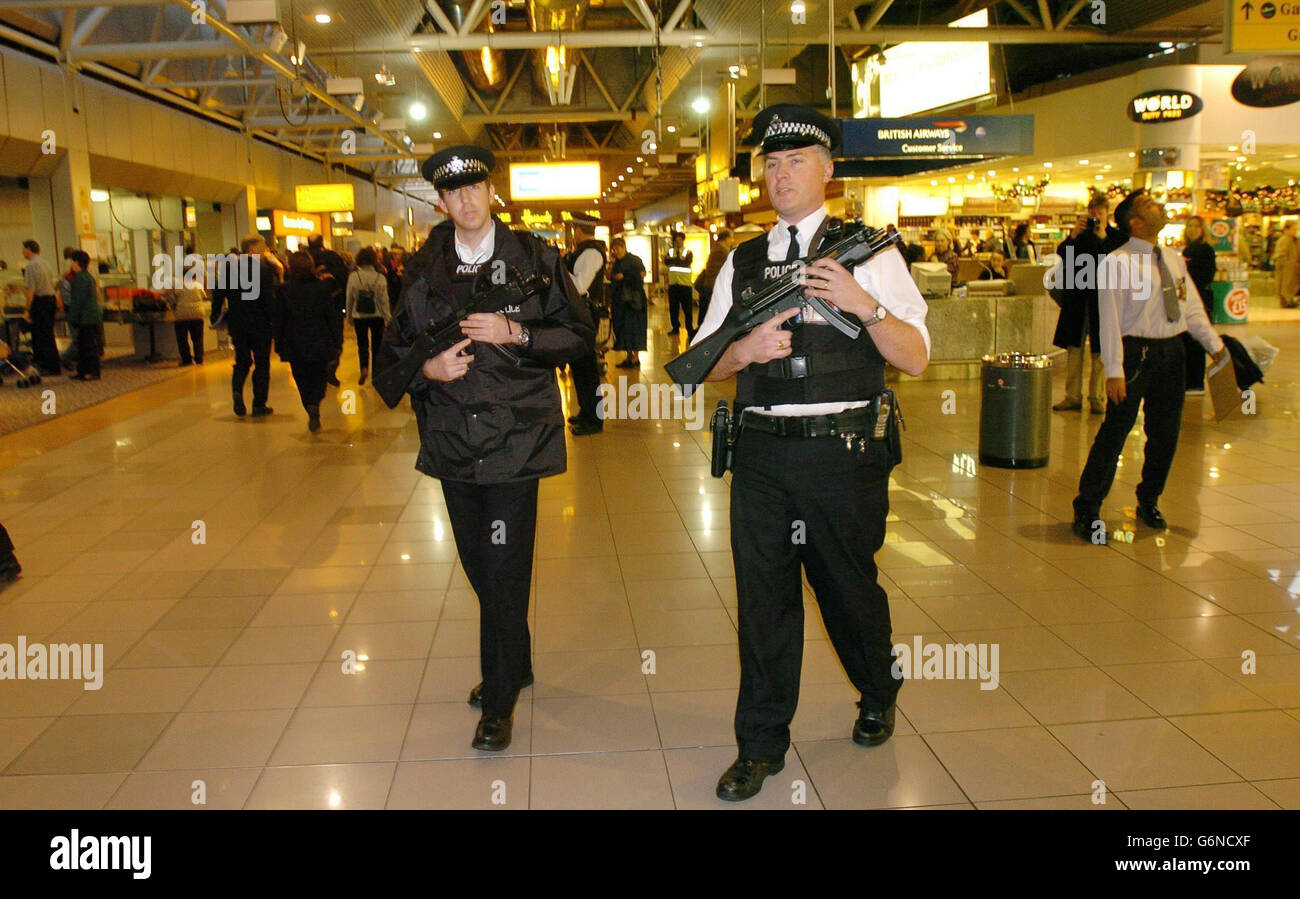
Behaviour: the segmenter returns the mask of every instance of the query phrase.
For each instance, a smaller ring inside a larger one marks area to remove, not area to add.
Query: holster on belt
[[[876,412],[873,439],[887,441],[893,466],[898,464],[902,461],[901,440],[901,430],[906,428],[894,390],[886,388],[877,396],[873,406]]]
[[[736,418],[729,409],[726,400],[720,400],[711,418],[710,425],[712,440],[711,475],[720,479],[732,467],[732,463],[736,431]]]

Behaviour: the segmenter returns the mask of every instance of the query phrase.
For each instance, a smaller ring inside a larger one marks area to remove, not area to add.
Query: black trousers
[[[62,371],[61,362],[54,334],[55,321],[57,310],[57,301],[55,295],[34,296],[30,306],[30,325],[34,362],[37,368],[44,374],[57,374]]]
[[[181,363],[187,365],[192,363],[203,364],[203,352],[204,324],[202,318],[192,320],[179,320],[174,323],[174,330]],[[194,347],[191,353],[191,343]]]
[[[527,620],[537,515],[538,479],[498,484],[475,484],[442,479],[441,484],[461,563],[480,603],[480,654],[483,713],[490,717],[507,717],[512,713],[522,681],[531,673],[531,640]]]
[[[674,331],[679,329],[679,310],[684,316],[686,329],[692,336],[695,330],[692,317],[693,297],[693,288],[688,285],[669,285],[668,289],[669,307],[669,315],[671,327]]]
[[[377,355],[382,342],[385,328],[385,323],[382,317],[353,318],[352,322],[358,345],[359,367],[363,369],[369,369],[372,353]]]
[[[1181,335],[1185,353],[1185,386],[1186,390],[1201,389],[1205,387],[1206,360],[1207,355],[1203,347],[1187,331]]]
[[[252,373],[253,404],[254,408],[266,406],[269,392],[272,333],[269,323],[229,322],[228,329],[236,353],[232,378],[232,393],[242,396],[244,384],[251,369]]]
[[[290,362],[291,370],[304,410],[319,406],[325,395],[328,360],[298,360]]]
[[[697,326],[702,325],[707,313],[713,289],[712,286],[697,285],[696,290],[698,294]]]
[[[337,379],[337,369],[341,361],[344,341],[344,333],[345,329],[344,318],[341,316],[336,319],[335,333],[336,343],[339,348],[337,353],[330,362],[328,366],[328,377],[332,379]]]
[[[836,438],[786,438],[742,428],[736,445],[731,494],[730,518],[738,600],[741,679],[734,730],[741,757],[769,761],[782,760],[790,744],[789,726],[797,707],[803,648],[804,614],[800,566],[806,571],[835,651],[868,710],[882,710],[893,702],[902,683],[892,676],[891,622],[886,593],[878,584],[874,556],[884,542],[888,506],[888,477],[893,465],[886,442],[868,442],[862,452]]]
[[[600,380],[599,365],[596,355],[592,352],[579,359],[569,363],[570,368],[579,405],[579,417],[583,422],[592,423],[600,420],[597,414]]]
[[[99,324],[94,324],[74,326],[76,333],[78,350],[77,365],[77,374],[99,376],[101,372],[99,345]]]
[[[1175,453],[1180,429],[1186,378],[1184,344],[1180,336],[1157,340],[1123,337],[1126,397],[1123,403],[1108,402],[1105,418],[1094,440],[1079,482],[1078,495],[1074,501],[1075,517],[1091,521],[1098,519],[1101,506],[1113,483],[1118,459],[1139,412],[1139,406],[1143,406],[1146,441],[1141,479],[1136,491],[1138,502],[1155,504],[1163,491]]]

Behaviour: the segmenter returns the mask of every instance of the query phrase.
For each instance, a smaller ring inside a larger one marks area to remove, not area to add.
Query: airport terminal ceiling
[[[1160,0],[1109,4],[1103,23],[1084,0],[934,3],[899,0],[835,4],[738,0],[307,0],[244,3],[215,0],[202,9],[186,0],[168,2],[64,0],[0,0],[0,40],[291,149],[353,169],[354,174],[419,195],[432,189],[418,174],[419,161],[441,146],[463,141],[482,142],[507,161],[599,159],[606,175],[634,172],[626,185],[611,179],[602,201],[628,210],[686,191],[695,180],[693,157],[726,124],[700,103],[717,108],[734,81],[738,134],[764,102],[803,102],[830,111],[827,46],[833,30],[837,113],[851,115],[851,62],[907,40],[953,40],[948,23],[986,8],[998,95],[1036,93],[1062,78],[1221,37],[1222,7],[1219,3]],[[761,72],[777,69],[792,83],[761,84]]]

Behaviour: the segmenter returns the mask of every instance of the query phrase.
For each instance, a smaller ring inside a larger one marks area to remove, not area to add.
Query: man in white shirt
[[[1100,518],[1101,505],[1110,490],[1126,438],[1134,426],[1140,406],[1144,406],[1146,442],[1141,480],[1136,490],[1138,519],[1149,526],[1163,530],[1168,526],[1158,506],[1177,446],[1184,396],[1185,365],[1182,332],[1189,332],[1217,362],[1225,352],[1223,342],[1212,328],[1180,252],[1159,245],[1158,234],[1168,221],[1164,207],[1141,188],[1129,194],[1115,210],[1116,225],[1131,237],[1106,257],[1098,275],[1101,354],[1106,376],[1107,411],[1080,478],[1078,495],[1074,501],[1073,533],[1088,542],[1105,543],[1106,526]]]
[[[885,392],[885,362],[914,375],[927,368],[930,344],[925,322],[927,308],[898,252],[890,249],[850,271],[831,259],[805,265],[803,279],[807,292],[832,304],[863,327],[856,340],[843,335],[810,309],[789,311],[770,320],[726,348],[707,380],[738,377],[736,407],[742,411],[733,458],[731,529],[739,610],[741,682],[735,721],[739,757],[718,782],[717,796],[735,802],[758,794],[764,778],[782,770],[796,708],[803,646],[802,567],[814,589],[831,642],[861,698],[851,737],[862,745],[879,745],[892,735],[899,680],[894,677],[890,619],[886,593],[877,583],[874,556],[884,541],[890,471],[896,461],[889,441],[875,438],[876,417],[891,394]],[[807,107],[780,104],[759,112],[751,139],[761,141],[768,195],[780,219],[767,235],[739,245],[722,265],[697,342],[713,334],[746,287],[756,288],[814,256],[827,226],[824,191],[833,174],[832,152],[839,141],[839,124]],[[895,437],[892,407],[885,406],[889,435]]]

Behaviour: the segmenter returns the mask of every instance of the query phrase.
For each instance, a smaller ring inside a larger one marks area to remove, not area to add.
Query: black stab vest
[[[791,333],[791,355],[788,359],[750,365],[737,374],[736,407],[865,401],[884,389],[885,360],[864,327],[856,339],[850,339],[828,323],[804,321],[801,315],[786,323]],[[747,287],[757,293],[768,280],[781,277],[798,263],[768,260],[768,236],[764,234],[742,243],[733,253],[732,303],[740,304]],[[802,377],[789,377],[789,360],[806,356],[808,373]],[[829,216],[815,237],[822,237],[819,248],[823,243]],[[843,313],[849,321],[861,325],[860,320],[852,314]]]

